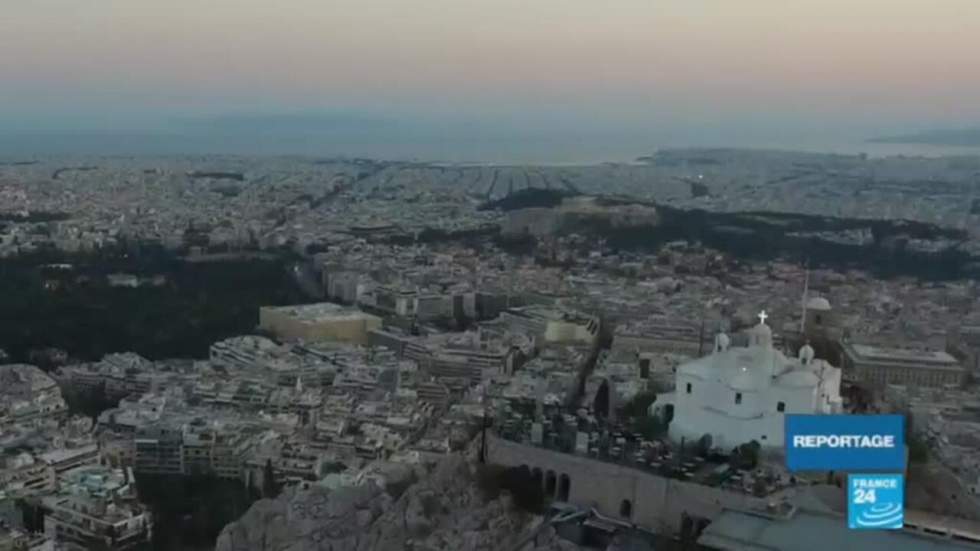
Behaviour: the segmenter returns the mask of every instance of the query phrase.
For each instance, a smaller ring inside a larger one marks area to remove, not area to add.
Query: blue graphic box
[[[848,528],[860,530],[887,530],[901,529],[904,524],[904,477],[899,474],[850,474],[848,480]]]
[[[791,471],[819,471],[834,470],[857,471],[903,471],[905,466],[905,451],[904,436],[905,420],[903,415],[811,415],[789,414],[785,416],[786,467]]]

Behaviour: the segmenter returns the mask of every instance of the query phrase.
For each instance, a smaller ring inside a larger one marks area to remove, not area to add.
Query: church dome
[[[771,328],[767,325],[763,323],[759,323],[747,331],[750,346],[762,346],[767,347],[772,345],[773,336]]]
[[[802,364],[807,365],[812,365],[813,361],[815,358],[815,351],[812,346],[807,343],[799,350],[798,358]]]
[[[731,342],[729,336],[723,332],[721,332],[716,335],[715,340],[715,352],[722,352],[727,351],[729,347]]]
[[[826,298],[820,297],[813,297],[808,300],[806,306],[808,310],[821,311],[827,311],[831,310],[831,306],[829,302]]]

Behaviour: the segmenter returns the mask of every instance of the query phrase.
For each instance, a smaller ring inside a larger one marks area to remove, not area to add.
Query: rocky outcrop
[[[219,537],[216,549],[224,551],[293,550],[297,551],[309,549],[338,550],[358,549],[358,539],[371,524],[391,504],[391,497],[372,484],[332,492],[326,489],[316,488],[308,490],[288,490],[274,500],[263,499],[253,505],[242,518],[226,527]]]
[[[507,496],[486,502],[476,484],[475,465],[462,456],[450,456],[438,463],[431,471],[400,472],[401,480],[388,479],[387,491],[373,484],[332,490],[317,487],[305,490],[289,489],[276,499],[259,501],[238,521],[227,526],[218,539],[216,551],[417,551],[425,550],[480,551],[508,550],[523,539],[541,519],[515,510]],[[574,551],[578,547],[557,538],[553,530],[546,528],[524,550],[553,551]],[[397,495],[405,480],[419,479]]]

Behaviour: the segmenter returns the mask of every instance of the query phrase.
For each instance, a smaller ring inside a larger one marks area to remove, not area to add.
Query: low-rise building
[[[86,466],[98,465],[100,461],[100,455],[98,443],[90,442],[78,446],[64,447],[58,448],[44,453],[39,456],[40,461],[49,466],[59,475],[71,470]]]
[[[319,303],[296,306],[276,307],[260,307],[260,327],[282,339],[295,339],[311,342],[329,340],[367,345],[369,331],[380,327],[382,322],[380,318],[356,309],[344,307],[329,303]]]
[[[155,425],[139,428],[134,441],[136,450],[134,471],[152,474],[180,474],[184,472],[182,447],[183,441],[182,431],[178,428],[162,423]]]
[[[965,381],[966,371],[957,359],[945,351],[912,349],[871,345],[844,341],[842,344],[845,375],[880,388],[890,384],[930,386],[928,387],[961,386]]]
[[[598,339],[599,329],[599,321],[596,317],[568,311],[555,309],[542,306],[527,306],[525,307],[508,309],[500,314],[499,322],[511,328],[515,332],[520,332],[551,343],[575,343],[592,344]]]
[[[34,534],[29,534],[20,530],[12,530],[0,524],[0,551],[56,551],[55,540],[42,533]]]
[[[48,419],[64,419],[68,413],[67,405],[55,381],[35,366],[24,364],[0,365],[0,427],[16,423],[33,423]]]
[[[150,511],[138,501],[135,490],[133,474],[129,469],[114,469],[98,466],[78,468],[63,474],[59,482],[59,492],[41,499],[45,512],[45,533],[63,544],[67,549],[80,551],[95,548],[108,549],[112,551],[134,549],[149,541],[152,533],[152,519]]]

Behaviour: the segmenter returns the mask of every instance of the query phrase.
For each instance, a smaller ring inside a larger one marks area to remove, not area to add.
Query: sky
[[[861,140],[882,134],[980,126],[980,33],[980,1],[963,0],[449,0],[6,0],[0,13],[0,136],[90,134],[179,136],[234,135],[238,147],[248,148],[248,134],[290,136],[298,143],[323,142],[326,148],[361,150],[367,153],[498,156],[523,144],[560,157],[562,148],[599,155],[632,154],[666,146],[780,143],[788,147]]]

